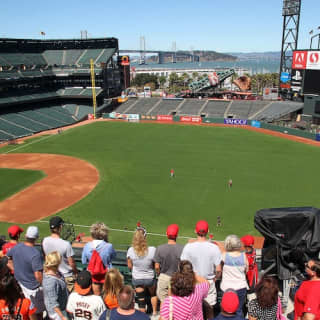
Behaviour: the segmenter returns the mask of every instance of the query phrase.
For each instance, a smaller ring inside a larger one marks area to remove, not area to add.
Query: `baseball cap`
[[[64,223],[64,221],[61,217],[57,216],[55,216],[51,218],[49,222],[50,228],[51,229],[57,228]]]
[[[196,227],[195,229],[197,234],[199,234],[204,235],[208,233],[209,227],[208,223],[206,222],[207,221],[201,220],[197,222]]]
[[[242,237],[241,240],[244,246],[253,246],[254,242],[254,237],[251,235],[246,235]]]
[[[29,226],[27,229],[26,234],[26,238],[35,239],[36,239],[40,236],[39,235],[38,227],[34,226]]]
[[[226,291],[223,296],[221,302],[221,308],[227,313],[234,313],[237,311],[239,304],[239,299],[237,294],[233,291]]]
[[[74,286],[75,291],[81,295],[86,295],[90,292],[92,283],[92,280],[90,272],[86,270],[82,270],[78,275],[76,280],[75,287]]]
[[[13,225],[8,228],[8,233],[10,237],[15,237],[19,235],[24,231],[22,228],[17,225]]]
[[[179,226],[176,224],[172,224],[167,227],[167,232],[166,230],[167,237],[172,237],[176,238],[178,234],[179,230]]]

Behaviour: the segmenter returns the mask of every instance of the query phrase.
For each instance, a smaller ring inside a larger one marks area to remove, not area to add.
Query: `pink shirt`
[[[203,282],[195,285],[194,291],[191,295],[183,297],[176,296],[172,295],[173,309],[173,319],[178,320],[203,320],[202,307],[202,303],[203,299],[207,296],[209,288],[209,283]],[[164,301],[161,308],[160,314],[163,319],[169,319],[169,309],[170,301],[168,296]]]

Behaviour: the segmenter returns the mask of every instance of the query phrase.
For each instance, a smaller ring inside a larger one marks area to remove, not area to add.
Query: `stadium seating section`
[[[187,99],[172,99],[150,98],[131,98],[117,107],[114,111],[121,113],[132,113],[144,115],[150,115],[154,116],[159,114],[166,115],[170,114],[183,115],[201,115],[210,118],[219,118],[230,117],[238,119],[260,120],[271,121],[278,119],[293,112],[297,111],[303,108],[303,103],[283,101],[280,102],[276,101],[243,100],[233,100],[229,101],[225,100],[209,100]]]
[[[189,100],[185,100],[183,104],[182,103],[177,112],[178,115],[199,115],[200,113],[201,108],[202,108],[206,101],[205,100],[191,99]]]

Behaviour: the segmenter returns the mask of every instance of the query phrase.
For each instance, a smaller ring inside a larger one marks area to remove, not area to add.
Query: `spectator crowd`
[[[132,286],[124,284],[124,280],[119,270],[112,267],[112,260],[117,256],[113,246],[108,240],[108,230],[104,223],[94,223],[90,229],[92,240],[85,245],[82,251],[82,264],[87,266],[85,270],[79,271],[75,262],[73,248],[69,242],[60,238],[64,222],[61,217],[55,216],[49,220],[50,236],[44,238],[41,244],[42,252],[34,246],[39,238],[39,229],[35,226],[29,226],[25,232],[24,241],[19,241],[24,230],[15,224],[8,228],[9,241],[2,244],[0,264],[0,320],[65,320],[69,319],[82,320],[122,320],[126,319],[141,320],[153,319],[168,320],[201,320],[205,319],[230,320],[284,320],[278,280],[271,276],[263,276],[259,279],[254,246],[254,238],[250,235],[245,235],[241,239],[235,235],[230,235],[224,240],[224,251],[208,236],[209,226],[205,220],[198,221],[195,227],[196,238],[191,240],[184,246],[177,242],[179,226],[175,224],[169,225],[166,230],[167,242],[157,247],[148,246],[146,229],[139,224],[134,233],[131,246],[127,252],[127,264],[132,273]],[[294,320],[320,320],[320,261],[310,260],[305,263],[305,273],[308,279],[302,282],[294,297]],[[220,290],[222,298],[218,299]]]

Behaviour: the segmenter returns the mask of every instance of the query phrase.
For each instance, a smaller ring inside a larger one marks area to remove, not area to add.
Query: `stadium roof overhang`
[[[4,38],[0,38],[0,52],[4,52],[8,53],[13,52],[42,52],[46,50],[82,49],[102,49],[113,48],[117,50],[119,49],[118,44],[118,38],[103,38],[81,39],[47,39],[43,40],[37,39],[24,39]]]

